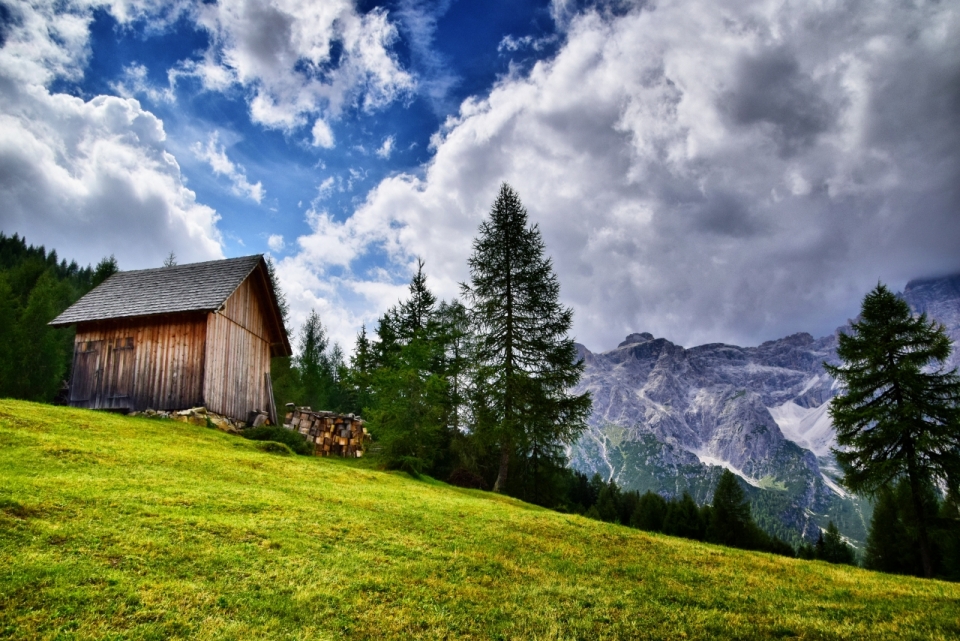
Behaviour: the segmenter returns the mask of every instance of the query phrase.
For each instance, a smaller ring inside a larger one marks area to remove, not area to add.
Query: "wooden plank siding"
[[[208,314],[206,346],[206,368],[204,394],[207,408],[216,413],[242,420],[254,409],[265,409],[268,402],[264,375],[270,371],[270,331],[263,304],[266,294],[258,280],[248,277],[225,302],[220,311]]]
[[[111,290],[79,312],[82,317],[70,322],[70,314],[61,324],[77,324],[69,404],[73,406],[99,408],[178,410],[204,405],[213,412],[244,421],[251,410],[270,408],[266,377],[270,370],[271,356],[289,355],[291,351],[264,260],[259,256],[186,266],[197,279],[192,282],[183,274],[171,284],[161,269],[130,272]],[[146,310],[181,305],[187,309],[120,318],[95,315],[103,310],[120,311],[128,298],[135,309]],[[137,287],[142,280],[155,289],[155,296],[145,296]],[[252,269],[238,274],[237,268]],[[217,280],[222,273],[227,280]]]
[[[122,408],[140,411],[150,408],[161,410],[181,409],[202,404],[203,398],[204,361],[206,353],[206,319],[204,314],[178,314],[159,318],[153,317],[122,321],[103,321],[78,324],[75,342],[75,355],[70,404],[81,407]]]

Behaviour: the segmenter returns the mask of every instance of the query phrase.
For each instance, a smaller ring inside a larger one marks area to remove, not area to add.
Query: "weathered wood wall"
[[[75,354],[71,385],[70,404],[77,407],[173,410],[202,405],[204,365],[206,350],[206,317],[202,314],[178,314],[165,317],[154,317],[123,321],[83,323],[78,326],[75,341]]]
[[[207,408],[216,413],[242,420],[254,409],[265,409],[268,405],[264,374],[270,371],[270,344],[264,302],[268,300],[259,280],[252,277],[244,281],[227,300],[221,311],[208,314],[206,346],[206,369],[203,393]]]

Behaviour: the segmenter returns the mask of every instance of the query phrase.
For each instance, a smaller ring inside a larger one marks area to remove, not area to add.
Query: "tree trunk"
[[[911,457],[908,464],[908,472],[912,498],[916,515],[921,556],[924,574],[925,578],[932,578],[933,574],[930,545],[928,536],[919,476],[916,472],[916,464],[911,453]]]
[[[510,454],[510,448],[505,445],[501,447],[500,465],[497,478],[493,487],[493,492],[501,494],[506,483]]]

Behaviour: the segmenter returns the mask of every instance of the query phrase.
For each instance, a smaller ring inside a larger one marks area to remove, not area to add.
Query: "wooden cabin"
[[[147,409],[176,410],[202,406],[215,413],[243,421],[251,410],[272,408],[272,391],[268,385],[271,357],[291,355],[291,348],[263,255],[115,273],[51,322],[53,326],[76,325],[75,349],[68,404],[78,407],[138,411]]]

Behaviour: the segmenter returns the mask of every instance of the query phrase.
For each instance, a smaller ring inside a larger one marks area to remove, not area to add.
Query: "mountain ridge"
[[[670,497],[689,491],[698,503],[709,502],[721,468],[730,469],[743,480],[759,517],[773,533],[794,541],[814,540],[831,519],[853,543],[863,546],[870,515],[870,506],[841,487],[839,471],[829,449],[836,444],[828,412],[829,403],[838,390],[835,381],[824,371],[823,362],[836,364],[837,336],[851,327],[847,324],[821,339],[803,331],[753,347],[714,343],[685,348],[647,332],[631,333],[615,349],[597,353],[578,343],[577,350],[586,367],[576,392],[592,392],[594,404],[587,431],[568,452],[572,467],[589,474],[597,473],[627,489],[657,492]],[[901,295],[916,313],[925,313],[942,323],[955,344],[960,340],[960,275],[911,280]],[[954,368],[960,359],[955,349],[947,365]]]

